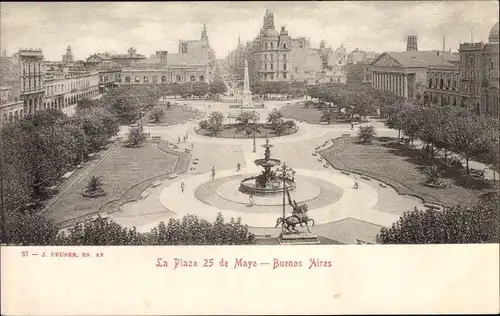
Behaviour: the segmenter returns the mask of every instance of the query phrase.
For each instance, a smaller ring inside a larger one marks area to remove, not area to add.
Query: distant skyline
[[[442,50],[443,35],[446,37],[446,50],[456,51],[461,42],[470,42],[472,33],[475,42],[482,41],[487,42],[490,29],[498,21],[499,5],[498,1],[459,1],[427,2],[409,1],[397,2],[378,2],[152,2],[89,2],[29,3],[23,2],[1,3],[0,18],[0,46],[10,56],[21,48],[42,48],[46,60],[60,61],[69,44],[76,60],[84,60],[92,54],[98,52],[125,53],[129,47],[135,47],[138,52],[148,57],[158,50],[166,50],[170,53],[178,53],[178,39],[199,40],[204,22],[206,24],[210,43],[218,58],[223,58],[236,47],[239,35],[242,43],[252,40],[260,30],[266,8],[273,10],[276,30],[285,25],[291,37],[303,36],[310,39],[312,47],[317,47],[323,39],[334,49],[343,44],[349,52],[357,48],[377,52],[406,50],[406,35],[418,35],[418,50]]]

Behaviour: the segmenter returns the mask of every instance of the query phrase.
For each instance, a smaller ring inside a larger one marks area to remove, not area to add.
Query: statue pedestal
[[[242,96],[241,94],[242,102],[242,108],[253,108],[252,97],[252,95],[250,91],[243,91]]]
[[[278,238],[280,245],[309,245],[320,244],[319,240],[316,235],[306,232],[308,233],[291,233],[285,232],[287,233],[281,233],[279,237]]]

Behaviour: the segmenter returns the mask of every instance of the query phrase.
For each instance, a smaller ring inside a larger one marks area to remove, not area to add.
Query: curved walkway
[[[332,182],[339,186],[344,191],[341,198],[334,203],[318,208],[309,210],[310,217],[315,219],[317,225],[336,221],[347,218],[356,218],[378,225],[389,226],[398,219],[398,215],[378,211],[373,208],[378,203],[378,195],[375,189],[367,183],[359,182],[359,190],[351,189],[354,184],[354,179],[344,175],[329,172],[298,169],[296,171],[298,175],[305,175]],[[249,212],[245,213],[227,210],[222,210],[205,204],[194,197],[194,193],[197,187],[209,180],[210,174],[207,173],[190,177],[183,180],[185,184],[185,190],[182,194],[179,189],[180,185],[180,180],[172,183],[162,191],[159,197],[161,203],[168,209],[176,213],[176,217],[181,217],[187,214],[193,214],[210,221],[214,221],[218,213],[222,213],[227,218],[236,218],[241,217],[242,222],[252,227],[273,227],[278,217],[274,214],[256,213]],[[227,177],[235,174],[231,171],[223,171],[218,173],[217,177]],[[137,228],[141,230],[148,230],[158,224],[157,222]]]

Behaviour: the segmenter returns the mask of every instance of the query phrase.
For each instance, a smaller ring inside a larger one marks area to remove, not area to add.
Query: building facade
[[[24,112],[23,103],[21,100],[14,98],[12,91],[12,87],[0,86],[0,128],[11,122],[18,120],[24,116]]]
[[[385,52],[376,58],[372,63],[372,87],[380,91],[391,93],[397,96],[406,98],[418,101],[422,99],[428,86],[428,69],[435,67],[453,67],[459,61],[459,56],[454,53],[442,51],[416,51],[417,45],[415,36],[408,36],[407,51],[399,52]]]
[[[41,110],[45,91],[43,82],[42,69],[43,54],[41,49],[20,49],[17,56],[18,59],[20,83],[20,98],[23,102],[25,115],[31,114],[37,111]]]
[[[433,66],[428,68],[427,75],[428,79],[428,83],[426,91],[423,96],[422,102],[429,104],[460,106],[461,102],[459,87],[460,80],[458,63],[455,62],[451,65]]]
[[[460,63],[459,67],[460,83],[461,105],[478,114],[498,118],[499,111],[499,25],[497,22],[492,28],[489,35],[489,40],[486,44],[482,42],[476,43],[466,43],[460,44]]]
[[[266,10],[263,21],[263,25],[258,35],[251,41],[244,45],[239,41],[236,49],[229,53],[226,59],[227,64],[235,79],[241,80],[244,69],[244,60],[248,59],[250,82],[263,81],[301,81],[310,84],[326,82],[346,83],[345,70],[347,63],[347,53],[343,45],[334,50],[322,41],[319,48],[312,48],[308,39],[304,37],[292,38],[283,25],[278,33],[274,24],[274,15],[270,10]]]
[[[97,72],[83,71],[70,71],[70,72],[48,75],[45,77],[45,97],[43,109],[64,109],[76,105],[78,101],[85,98],[90,99],[96,98],[99,94],[99,78]]]
[[[106,92],[110,89],[117,86],[121,83],[121,69],[119,68],[104,68],[98,70],[99,82],[98,84],[99,88],[99,94],[107,93]]]

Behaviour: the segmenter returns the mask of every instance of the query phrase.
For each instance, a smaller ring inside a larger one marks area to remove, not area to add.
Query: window
[[[299,73],[298,72],[298,68],[296,66],[295,70],[295,74]]]
[[[285,62],[283,65],[283,70],[287,70],[287,65]]]
[[[153,76],[152,79],[153,83],[156,83],[157,81],[157,76]]]
[[[180,75],[176,75],[176,81],[179,82],[181,81],[181,76]]]
[[[342,82],[341,81],[341,79],[340,78],[336,78],[338,79],[338,83]]]
[[[287,73],[285,72],[283,72],[283,79],[287,79]]]
[[[200,82],[204,82],[204,77],[202,74],[200,77],[199,75],[199,80]]]
[[[470,65],[474,65],[474,56],[470,56],[469,59],[469,63]]]
[[[432,86],[432,79],[433,78],[429,79],[429,83],[428,87],[431,88]]]
[[[286,58],[286,54],[283,54],[283,59],[286,60],[287,56]]]
[[[275,48],[273,47],[273,43],[271,41],[270,45],[270,49],[271,49]]]
[[[284,49],[288,48],[287,47],[286,43],[284,43],[283,46]]]
[[[274,80],[274,74],[269,75],[272,77],[269,79]]]
[[[330,78],[330,82],[333,82],[335,80],[332,78]]]
[[[161,82],[164,83],[166,82],[166,76],[162,76],[161,78]]]
[[[264,63],[264,70],[267,70],[267,65],[268,64]]]
[[[270,58],[272,61],[274,58],[273,59],[274,55],[272,54],[271,53]]]
[[[265,45],[265,49],[268,49],[268,43],[266,41]]]
[[[270,64],[270,69],[273,70],[273,63]]]
[[[451,80],[449,79],[447,79],[447,87],[445,88],[450,89],[451,87]]]
[[[146,83],[148,82],[148,77],[146,76],[143,77],[143,82]]]
[[[127,76],[126,75],[125,80],[126,83],[130,83],[131,80],[129,76]]]
[[[444,81],[443,79],[440,79],[440,83],[439,88],[442,89],[443,89]]]
[[[267,54],[264,54],[264,60],[267,60]]]
[[[135,76],[135,83],[139,83],[140,82],[140,78],[137,76]]]
[[[194,82],[196,80],[194,75],[190,77],[191,82]]]

